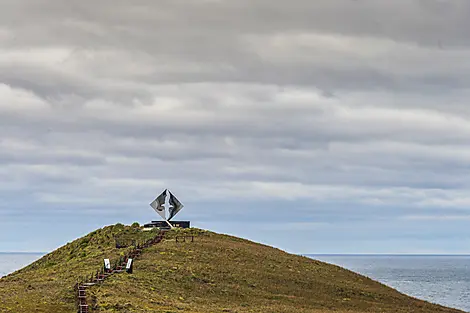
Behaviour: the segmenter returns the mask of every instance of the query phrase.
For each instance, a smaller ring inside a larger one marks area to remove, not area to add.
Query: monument
[[[185,206],[166,188],[155,200],[150,203],[150,206],[162,217],[163,221],[153,221],[150,223],[144,225],[145,228],[149,228],[170,229],[175,227],[180,228],[190,228],[190,221],[172,221],[172,218]],[[167,214],[165,208],[168,208],[168,219],[166,218]],[[168,197],[168,204],[166,204],[166,200]]]

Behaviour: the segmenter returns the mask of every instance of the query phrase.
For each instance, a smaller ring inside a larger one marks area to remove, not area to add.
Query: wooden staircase
[[[136,259],[141,256],[142,252],[147,248],[159,243],[163,240],[164,236],[164,232],[160,232],[155,238],[151,239],[140,245],[135,246],[130,252],[115,265],[113,269],[104,272],[100,271],[93,275],[87,279],[83,280],[76,284],[77,296],[78,313],[86,313],[90,312],[90,308],[87,299],[87,289],[97,284],[101,284],[110,276],[116,273],[120,273],[125,271],[128,259]]]
[[[78,288],[78,298],[79,302],[78,307],[79,308],[78,312],[81,313],[88,313],[88,306],[86,298],[86,288],[88,288],[84,285],[79,285]]]

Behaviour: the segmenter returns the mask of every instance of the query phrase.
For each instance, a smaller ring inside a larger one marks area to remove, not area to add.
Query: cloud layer
[[[155,218],[147,205],[161,188],[171,188],[186,205],[184,215],[198,225],[271,243],[296,252],[462,252],[470,239],[462,222],[469,219],[470,111],[467,103],[470,78],[470,42],[468,36],[470,5],[467,1],[336,1],[220,1],[124,1],[76,2],[7,0],[0,14],[0,221],[5,233],[23,225],[32,231],[39,229],[37,221],[49,225],[59,221],[67,230],[62,240],[47,231],[36,242],[20,237],[15,244],[0,240],[0,250],[16,249],[37,250],[50,248],[104,223]],[[288,228],[304,238],[295,244],[277,233]],[[445,247],[445,239],[457,237],[462,246]]]

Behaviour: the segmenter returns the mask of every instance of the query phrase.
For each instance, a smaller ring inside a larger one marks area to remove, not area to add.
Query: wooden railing
[[[178,243],[179,242],[186,242],[186,240],[191,241],[189,242],[194,242],[194,237],[196,236],[192,235],[179,235],[175,237],[175,241]]]

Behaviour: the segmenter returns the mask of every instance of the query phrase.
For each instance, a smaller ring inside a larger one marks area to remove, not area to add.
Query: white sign
[[[130,269],[132,265],[133,259],[128,259],[127,266],[126,264],[126,269]]]
[[[111,269],[110,260],[108,259],[104,259],[104,263],[105,269],[109,270]]]

